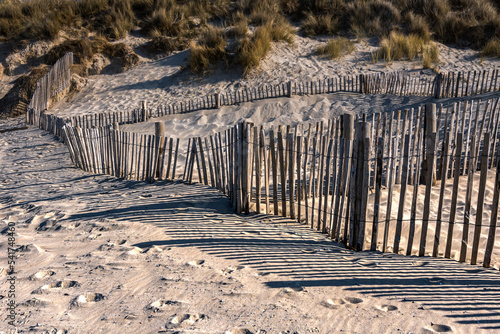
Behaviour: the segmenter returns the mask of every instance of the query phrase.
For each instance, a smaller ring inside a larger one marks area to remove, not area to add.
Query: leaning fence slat
[[[480,181],[478,191],[478,195],[476,213],[476,218],[474,231],[473,242],[471,257],[471,264],[475,265],[477,261],[478,250],[481,233],[484,205],[485,195],[486,181],[488,169],[488,157],[490,141],[490,134],[485,132],[484,137],[484,141],[480,164],[481,163]]]
[[[407,185],[408,173],[409,148],[410,139],[409,141],[410,135],[405,135],[404,146],[403,162],[402,169],[402,177],[400,180],[401,186],[398,212],[396,228],[393,249],[393,253],[399,253],[399,248],[401,237],[402,226],[404,210],[405,198]]]

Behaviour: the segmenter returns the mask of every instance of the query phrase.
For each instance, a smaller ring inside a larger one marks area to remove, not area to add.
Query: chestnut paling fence
[[[498,156],[498,98],[484,101],[472,100],[438,107],[432,104],[409,110],[374,114],[365,119],[347,115],[314,125],[269,129],[244,123],[206,138],[193,138],[189,143],[184,179],[188,182],[195,180],[216,187],[229,196],[237,213],[252,211],[289,217],[308,225],[357,250],[369,249],[408,254],[456,257],[460,262],[481,263],[486,267],[490,267],[496,235],[500,186]],[[486,192],[488,180],[492,188]]]
[[[266,128],[248,123],[240,123],[231,128],[204,138],[166,138],[162,122],[157,122],[155,135],[143,135],[120,130],[120,124],[141,122],[167,114],[182,113],[267,98],[343,91],[365,93],[452,97],[469,96],[498,90],[498,70],[441,74],[429,77],[400,72],[331,78],[319,81],[265,86],[209,96],[182,103],[159,107],[155,110],[142,108],[126,112],[85,115],[61,118],[47,112],[49,98],[29,105],[27,121],[62,137],[67,144],[73,164],[84,170],[138,180],[173,179],[180,178],[188,182],[196,181],[215,187],[229,196],[237,213],[254,211],[290,217],[304,223],[357,250],[370,249],[409,254],[455,257],[459,260],[490,267],[496,235],[500,184],[498,164],[498,98],[486,100],[473,99],[437,106],[432,104],[412,109],[359,116],[347,115],[304,127]],[[54,88],[47,89],[44,82],[39,87],[45,96],[53,96],[64,89],[64,80],[60,79]],[[485,189],[488,180],[493,186],[493,197]],[[70,60],[60,63],[70,69]]]

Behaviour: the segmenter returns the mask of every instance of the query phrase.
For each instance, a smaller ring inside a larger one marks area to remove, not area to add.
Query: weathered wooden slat
[[[491,258],[495,241],[496,232],[498,216],[498,212],[500,193],[500,162],[497,166],[494,187],[494,192],[492,202],[492,207],[490,217],[490,224],[488,233],[488,237],[486,245],[484,259],[483,263],[483,267],[489,268],[491,263]]]
[[[278,157],[279,161],[280,171],[281,185],[280,183],[281,190],[282,212],[282,217],[286,217],[287,208],[286,207],[286,184],[285,165],[285,161],[284,150],[283,139],[282,128],[280,125],[278,132]]]
[[[410,139],[410,135],[405,135],[404,146],[403,162],[402,167],[402,176],[400,180],[401,185],[398,212],[396,228],[393,249],[393,253],[399,253],[399,247],[401,239],[402,225],[403,221],[405,200],[407,184],[408,174],[409,149]]]
[[[476,211],[476,217],[474,230],[473,243],[471,257],[471,264],[474,265],[477,263],[477,258],[481,233],[483,215],[485,196],[486,181],[488,170],[488,157],[490,141],[490,134],[485,132],[484,139],[483,150],[481,156],[481,166],[480,181],[478,191],[478,195]]]

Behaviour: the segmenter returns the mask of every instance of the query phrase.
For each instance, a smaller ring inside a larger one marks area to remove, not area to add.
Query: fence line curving
[[[120,130],[120,124],[142,122],[168,114],[186,113],[202,109],[217,108],[260,99],[329,93],[341,91],[368,94],[420,95],[440,98],[471,96],[499,90],[498,70],[427,75],[415,75],[405,71],[331,78],[317,81],[269,85],[212,95],[151,109],[143,103],[142,108],[123,112],[84,115],[62,118],[46,113],[49,99],[67,87],[72,56],[67,54],[42,80],[28,109],[27,121],[64,138],[74,165],[89,172],[107,174],[129,179],[150,181],[179,178],[189,183],[197,181],[216,188],[228,195],[237,213],[252,211],[283,216],[297,220],[356,250],[371,249],[398,253],[452,257],[487,267],[499,256],[494,252],[500,187],[499,140],[499,98],[485,100],[473,99],[442,105],[429,104],[412,109],[358,116],[346,115],[308,126],[266,128],[243,122],[211,136],[185,139],[165,137],[161,122],[157,122],[156,135],[136,134]],[[486,196],[485,185],[494,175],[493,198]]]

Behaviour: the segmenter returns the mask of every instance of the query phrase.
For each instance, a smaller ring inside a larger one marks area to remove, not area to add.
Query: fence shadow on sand
[[[151,224],[165,230],[165,239],[135,244],[138,248],[148,248],[153,246],[196,247],[214,256],[237,261],[241,264],[256,269],[263,277],[274,273],[264,284],[270,288],[301,287],[339,287],[373,297],[383,297],[416,304],[426,308],[442,311],[455,322],[467,324],[478,323],[482,329],[500,329],[500,282],[497,271],[472,266],[441,258],[407,256],[376,252],[354,252],[318,233],[289,219],[260,214],[241,216],[232,214],[229,200],[214,189],[201,185],[188,186],[179,182],[164,181],[133,188],[128,196],[113,196],[114,192],[124,194],[120,186],[110,190],[93,211],[71,216],[65,219],[92,220],[102,218]],[[116,181],[120,183],[138,183],[133,181]]]

